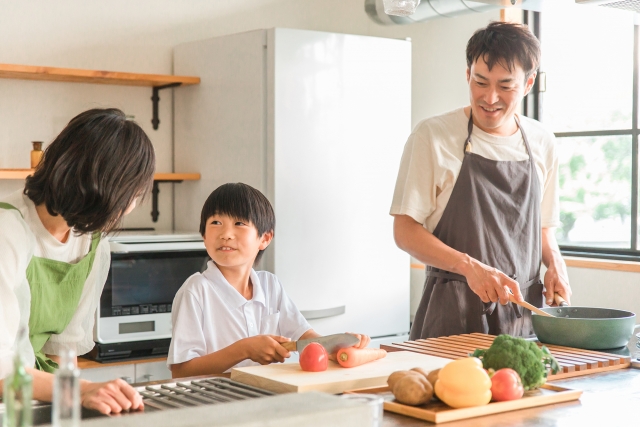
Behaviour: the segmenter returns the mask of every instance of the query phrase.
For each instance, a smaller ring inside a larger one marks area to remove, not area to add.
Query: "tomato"
[[[491,378],[492,386],[491,385],[492,400],[497,401],[504,401],[520,399],[523,395],[524,391],[521,379],[515,370],[508,368],[503,368],[495,372]]]
[[[328,354],[325,348],[320,343],[312,342],[303,349],[300,355],[299,362],[303,371],[316,372],[325,371],[328,366]]]

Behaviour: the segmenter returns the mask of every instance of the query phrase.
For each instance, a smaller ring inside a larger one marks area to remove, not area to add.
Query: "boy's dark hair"
[[[468,68],[480,58],[484,60],[490,71],[496,63],[513,72],[516,62],[521,66],[525,74],[525,80],[538,69],[540,58],[540,44],[538,40],[526,25],[503,22],[491,22],[487,27],[476,31],[468,42],[466,50],[466,59]]]
[[[271,204],[267,198],[258,190],[244,183],[228,183],[220,186],[211,193],[205,202],[201,212],[200,234],[204,237],[206,229],[206,223],[209,218],[214,215],[226,215],[232,218],[251,223],[257,230],[259,236],[263,236],[265,232],[275,231],[275,215]],[[263,254],[264,250],[260,250],[254,262],[258,262]]]
[[[72,229],[79,234],[97,232],[108,233],[119,225],[127,208],[139,197],[144,197],[152,185],[155,168],[155,155],[153,147],[145,132],[135,122],[128,120],[123,112],[118,109],[92,109],[75,116],[47,148],[33,175],[27,177],[24,192],[37,206],[44,203],[50,215],[61,215]]]

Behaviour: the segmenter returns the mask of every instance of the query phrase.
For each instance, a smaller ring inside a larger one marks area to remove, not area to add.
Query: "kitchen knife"
[[[289,351],[296,351],[300,352],[309,344],[313,342],[318,342],[326,349],[329,354],[335,353],[342,348],[350,347],[358,343],[359,339],[355,336],[350,334],[342,333],[302,340],[282,343],[282,346]]]

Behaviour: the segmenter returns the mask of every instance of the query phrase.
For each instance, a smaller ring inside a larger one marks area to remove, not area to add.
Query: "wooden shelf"
[[[200,173],[156,173],[153,180],[162,182],[167,181],[173,182],[178,181],[193,181],[200,180]],[[34,169],[0,169],[0,179],[7,179],[20,180],[25,178],[33,173]]]
[[[201,176],[199,173],[157,173],[153,176],[155,181],[191,181],[200,180]]]
[[[200,78],[192,76],[182,76],[147,74],[93,70],[24,65],[8,64],[0,64],[0,78],[68,82],[136,86],[154,87],[174,84],[185,85],[194,85],[200,83]]]

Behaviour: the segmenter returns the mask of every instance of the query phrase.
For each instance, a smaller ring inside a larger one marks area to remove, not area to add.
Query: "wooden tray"
[[[631,367],[631,357],[611,354],[602,352],[538,343],[539,346],[545,345],[556,359],[562,371],[548,377],[551,380],[560,379]],[[381,347],[389,352],[400,351],[409,351],[436,356],[444,358],[455,359],[466,357],[476,349],[484,349],[489,348],[496,336],[477,333],[457,335],[445,337],[423,339],[401,343],[395,343],[391,345],[381,345]]]
[[[579,399],[583,391],[579,390],[566,388],[547,383],[539,389],[526,392],[521,399],[503,402],[492,402],[487,405],[477,407],[454,409],[439,401],[434,401],[428,404],[419,406],[410,406],[396,402],[392,393],[388,387],[376,387],[346,391],[345,394],[371,394],[380,395],[384,400],[384,410],[428,421],[436,424],[505,412],[575,400]]]

